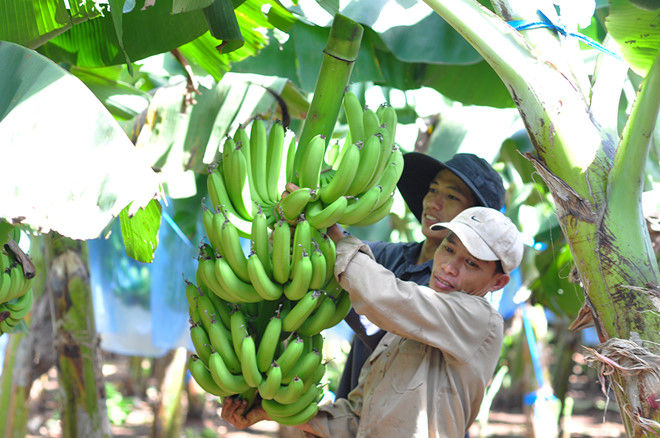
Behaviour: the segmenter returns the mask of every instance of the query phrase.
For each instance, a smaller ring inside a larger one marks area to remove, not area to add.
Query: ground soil
[[[602,392],[595,373],[582,371],[571,376],[569,383],[569,394],[575,402],[572,416],[564,420],[563,437],[625,437],[615,400],[611,399],[606,410],[607,399]],[[215,397],[202,395],[202,403],[187,402],[188,412],[182,437],[191,438],[223,437],[232,438],[256,438],[283,437],[276,422],[263,422],[245,431],[238,431],[220,418],[220,407]],[[55,368],[51,370],[34,383],[31,393],[28,437],[61,437],[61,430],[58,415],[58,388]],[[153,382],[147,381],[147,387],[141,396],[124,396],[124,402],[130,406],[125,419],[119,424],[113,424],[112,429],[113,437],[149,437],[153,418],[153,409],[157,395]],[[527,437],[525,422],[526,417],[519,403],[508,401],[504,403],[496,399],[490,412],[485,436],[496,437]],[[104,377],[123,394],[128,381],[128,357],[105,354]],[[480,427],[475,423],[470,430],[470,437],[480,436]],[[579,371],[584,369],[578,365],[574,368]]]

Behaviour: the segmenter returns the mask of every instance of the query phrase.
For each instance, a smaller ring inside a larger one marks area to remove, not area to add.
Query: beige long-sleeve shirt
[[[349,292],[355,310],[389,332],[380,342],[363,367],[357,387],[344,399],[322,406],[317,416],[309,423],[319,436],[331,438],[358,437],[452,437],[461,438],[478,413],[485,388],[495,369],[500,352],[503,334],[503,321],[500,315],[484,298],[472,296],[462,292],[438,293],[429,288],[397,279],[391,272],[375,262],[367,246],[356,238],[348,237],[338,242],[335,271],[342,287]]]

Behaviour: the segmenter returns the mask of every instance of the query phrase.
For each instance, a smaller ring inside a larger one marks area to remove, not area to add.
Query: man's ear
[[[502,273],[499,273],[495,274],[495,280],[491,288],[489,288],[489,291],[495,291],[499,290],[503,288],[508,284],[510,280],[510,276],[508,274]]]

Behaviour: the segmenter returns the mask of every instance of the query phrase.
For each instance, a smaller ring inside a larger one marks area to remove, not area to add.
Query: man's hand
[[[240,430],[244,429],[262,420],[268,420],[270,419],[260,404],[251,408],[245,415],[244,412],[247,406],[247,401],[237,398],[232,397],[223,399],[221,414],[222,418]]]
[[[326,233],[332,240],[336,243],[343,238],[346,237],[342,229],[339,225],[335,224],[327,228]]]

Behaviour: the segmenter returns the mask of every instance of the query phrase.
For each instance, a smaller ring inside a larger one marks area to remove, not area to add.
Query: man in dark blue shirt
[[[428,285],[433,261],[433,254],[446,235],[446,230],[431,230],[431,225],[440,222],[449,222],[460,212],[472,206],[485,206],[500,210],[504,205],[505,192],[501,177],[486,161],[472,154],[457,154],[451,159],[443,163],[425,154],[414,152],[404,155],[404,170],[398,185],[399,190],[411,211],[420,222],[425,240],[421,242],[398,243],[386,242],[372,242],[368,243],[377,261],[395,274],[397,278],[423,285]],[[386,332],[377,328],[365,318],[361,317],[352,310],[347,316],[346,321],[356,333],[336,394],[337,398],[347,398],[348,393],[357,386],[360,371],[365,361]]]

